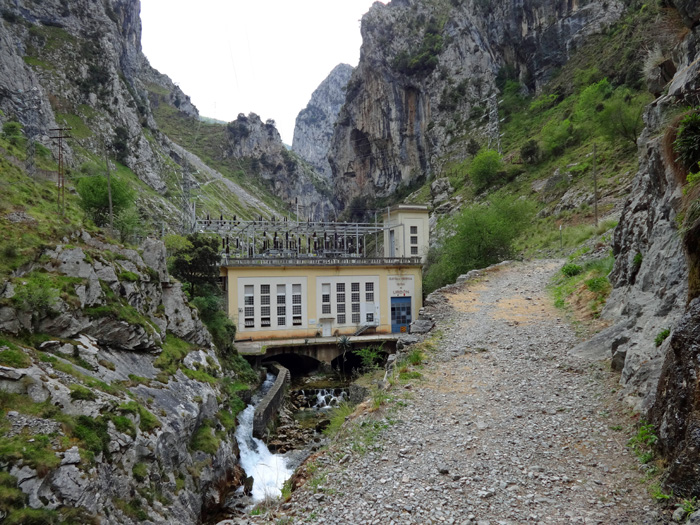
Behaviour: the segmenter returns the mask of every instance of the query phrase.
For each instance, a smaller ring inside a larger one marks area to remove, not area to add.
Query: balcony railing
[[[222,256],[222,266],[252,266],[257,267],[276,266],[404,266],[421,265],[422,261],[421,257],[404,257],[400,258],[380,257],[267,257],[243,258]]]

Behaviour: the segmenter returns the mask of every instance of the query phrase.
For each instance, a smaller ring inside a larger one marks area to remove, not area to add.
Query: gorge
[[[442,463],[438,438],[421,445],[382,434],[418,384],[398,382],[375,396],[394,399],[360,415],[361,428],[385,437],[397,450],[345,447],[319,457],[334,469],[346,464],[361,487],[375,462],[384,474],[371,482],[386,487],[404,482],[381,469],[424,447],[436,468],[410,474],[428,480],[426,500],[443,488],[472,501],[461,510],[448,505],[453,519],[531,519],[487,508],[486,500],[505,501],[535,479],[572,491],[574,476],[520,457],[518,473],[497,462],[504,476],[491,477],[479,469],[514,444],[506,429],[526,420],[532,402],[558,430],[557,413],[580,410],[593,434],[626,443],[637,429],[622,434],[597,417],[606,405],[584,414],[593,391],[573,380],[589,368],[602,377],[601,361],[615,373],[610,402],[634,413],[640,427],[653,429],[656,473],[639,466],[675,504],[700,496],[697,432],[697,382],[700,206],[697,172],[698,117],[700,7],[693,1],[401,0],[374,4],[361,21],[363,41],[359,65],[335,67],[300,113],[291,150],[282,143],[274,122],[249,112],[224,125],[201,117],[187,94],[149,64],[140,47],[140,0],[11,0],[0,7],[0,338],[2,426],[0,510],[8,522],[87,523],[197,523],[217,516],[229,493],[246,484],[236,434],[237,420],[262,378],[232,347],[233,329],[211,314],[221,307],[214,292],[210,303],[173,277],[172,258],[197,219],[370,221],[398,201],[429,206],[432,244],[423,276],[425,291],[439,290],[431,308],[437,318],[461,312],[455,322],[468,322],[478,310],[450,303],[454,290],[440,279],[452,262],[449,239],[459,239],[465,223],[505,202],[526,203],[532,211],[508,247],[483,266],[508,258],[557,260],[525,268],[544,284],[545,272],[561,297],[545,299],[541,289],[517,300],[547,310],[549,326],[538,336],[516,315],[504,327],[513,340],[439,339],[425,369],[406,369],[429,377],[428,402],[439,389],[444,359],[470,359],[495,382],[456,393],[479,400],[468,408],[476,413],[507,402],[496,363],[540,364],[574,392],[573,401],[562,402],[530,389],[501,425],[500,445],[476,459],[482,419],[455,410],[435,427],[452,420],[464,457],[449,449],[458,473]],[[82,206],[81,181],[107,175],[133,191],[134,208],[101,225]],[[322,503],[336,494],[306,488],[292,496],[287,518],[302,521],[304,512],[333,513]],[[548,345],[562,318],[579,315],[587,337],[565,336],[550,360],[522,337]],[[638,520],[630,509],[609,510],[602,499],[590,510],[577,494],[577,512],[621,513],[630,523],[668,519],[673,509],[651,510]],[[51,138],[57,128],[72,128],[60,152],[65,168],[65,213],[56,208],[59,145]],[[612,466],[633,448],[607,451],[597,465],[624,486]],[[415,501],[390,510],[420,523]],[[552,493],[531,502],[559,513]],[[581,279],[559,281],[566,266]],[[489,156],[494,162],[481,172],[478,164]],[[554,440],[558,451],[578,446]],[[631,497],[642,506],[651,504],[636,492]],[[557,301],[563,310],[550,311],[546,301]],[[576,444],[589,439],[570,431]]]

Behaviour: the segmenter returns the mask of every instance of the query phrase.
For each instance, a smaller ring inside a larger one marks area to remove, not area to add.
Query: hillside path
[[[351,449],[361,438],[332,445],[327,452],[315,460],[320,483],[307,483],[273,516],[267,516],[271,523],[378,524],[472,524],[569,523],[630,524],[657,523],[661,520],[642,480],[638,459],[626,448],[630,421],[619,422],[611,400],[616,383],[604,363],[590,363],[568,355],[567,351],[578,342],[574,332],[560,311],[555,309],[544,288],[563,261],[537,261],[503,265],[444,294],[446,304],[436,309],[437,328],[443,335],[437,349],[429,354],[422,381],[414,381],[411,387],[395,386],[390,393],[400,399],[386,409],[367,414],[365,428],[384,427],[370,450],[362,453]]]

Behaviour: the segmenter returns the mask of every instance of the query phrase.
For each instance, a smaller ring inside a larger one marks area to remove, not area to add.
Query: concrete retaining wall
[[[285,393],[290,382],[290,371],[277,363],[271,363],[268,365],[270,373],[277,375],[274,385],[258,404],[255,409],[253,424],[253,434],[255,437],[262,438],[266,430],[268,424],[275,416],[279,410],[283,402]]]

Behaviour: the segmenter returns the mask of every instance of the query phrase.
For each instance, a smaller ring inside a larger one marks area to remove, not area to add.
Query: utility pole
[[[110,161],[107,153],[107,149],[103,141],[103,152],[105,160],[106,171],[107,177],[108,199],[109,211],[109,220],[110,236],[113,229],[113,204],[112,197],[111,180],[111,176]]]
[[[58,158],[58,172],[57,176],[58,198],[58,206],[61,216],[65,215],[65,172],[63,156],[63,139],[73,138],[68,132],[73,128],[54,128],[49,130],[52,134],[51,139],[57,142],[59,151]]]
[[[596,159],[597,154],[596,145],[594,142],[593,149],[593,168],[594,190],[594,204],[595,222],[596,228],[598,225],[598,197],[597,192],[598,194],[597,181],[597,164],[596,166],[597,157]]]

